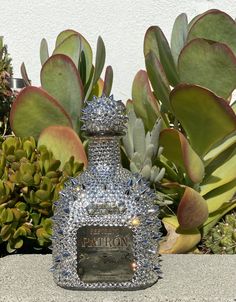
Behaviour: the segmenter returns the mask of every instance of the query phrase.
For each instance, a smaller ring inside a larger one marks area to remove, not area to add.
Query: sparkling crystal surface
[[[155,196],[145,180],[125,169],[121,165],[119,140],[126,119],[121,117],[124,112],[121,103],[117,106],[116,101],[107,98],[101,101],[101,111],[94,100],[87,106],[87,110],[93,118],[89,121],[89,114],[85,115],[85,122],[87,134],[91,134],[88,153],[89,157],[89,164],[87,168],[79,177],[70,179],[66,184],[55,207],[52,245],[53,243],[53,272],[55,282],[60,286],[73,289],[90,290],[102,289],[106,290],[111,289],[130,290],[148,287],[157,281],[160,275],[158,251],[158,247],[160,222],[157,217],[158,213],[158,207],[154,206]],[[111,130],[105,120],[105,126],[99,127],[101,115],[98,115],[99,123],[96,119],[98,111],[104,112],[104,103],[106,107],[107,115],[110,119],[110,109],[114,120],[111,124]]]

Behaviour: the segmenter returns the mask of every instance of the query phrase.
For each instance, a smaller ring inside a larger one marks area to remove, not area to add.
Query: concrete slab
[[[48,271],[51,265],[51,255],[11,255],[0,259],[0,302],[183,302],[203,302],[207,301],[212,302],[218,301],[223,302],[231,302],[236,301],[236,255],[231,256],[211,255],[193,255],[166,255],[162,257],[162,261],[163,279],[153,286],[147,289],[139,291],[111,292],[102,291],[96,292],[72,291],[63,289],[55,285],[52,278],[52,274]]]

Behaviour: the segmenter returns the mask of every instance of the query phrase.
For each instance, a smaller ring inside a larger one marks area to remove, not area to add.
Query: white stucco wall
[[[48,41],[50,49],[52,50],[57,34],[64,29],[71,28],[76,30],[82,33],[90,43],[95,52],[97,36],[101,35],[105,43],[107,52],[106,61],[106,65],[112,65],[114,70],[114,77],[113,92],[116,98],[125,100],[131,96],[131,88],[133,79],[136,73],[139,69],[144,68],[143,49],[143,40],[145,32],[149,26],[154,25],[160,26],[169,40],[173,23],[176,16],[182,12],[186,12],[190,19],[197,14],[201,13],[211,8],[217,8],[225,11],[233,17],[236,17],[236,0],[139,0],[106,0],[63,0],[0,0],[1,21],[0,34],[5,37],[5,41],[8,45],[8,49],[13,59],[14,73],[16,77],[20,75],[20,65],[24,60],[33,85],[39,85],[40,60],[39,59],[39,47],[41,39],[45,37]]]

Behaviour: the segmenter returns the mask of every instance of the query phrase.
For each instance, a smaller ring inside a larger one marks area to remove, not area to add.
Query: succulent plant
[[[98,38],[95,62],[93,66],[93,55],[91,47],[86,39],[79,33],[73,30],[65,30],[59,34],[56,40],[56,44],[51,56],[49,54],[47,43],[45,39],[42,40],[40,48],[40,55],[42,66],[40,75],[41,81],[41,87],[37,87],[31,86],[24,64],[22,66],[22,76],[28,86],[21,91],[17,97],[12,107],[10,118],[11,126],[16,136],[23,137],[33,136],[37,140],[41,140],[39,135],[43,132],[52,137],[59,130],[58,136],[63,137],[63,127],[71,128],[70,135],[66,135],[68,140],[73,140],[77,134],[72,135],[72,131],[80,135],[80,120],[81,110],[85,102],[89,100],[92,95],[101,95],[102,93],[109,95],[112,86],[113,72],[111,66],[107,66],[105,74],[105,83],[101,80],[100,76],[104,66],[105,60],[105,47],[101,37]],[[50,144],[50,150],[55,154],[59,148],[54,144]],[[60,130],[57,128],[47,128],[51,126],[60,126]],[[62,151],[66,147],[66,144],[61,144]],[[44,140],[44,144],[49,148],[48,142]],[[76,156],[73,152],[69,154]],[[58,153],[58,159],[61,159]]]
[[[9,118],[10,110],[13,99],[13,93],[10,87],[9,86],[9,79],[12,75],[12,70],[11,59],[9,55],[7,50],[7,46],[3,44],[3,37],[0,37],[0,133],[3,135],[10,134],[11,130],[9,122]]]
[[[124,151],[130,162],[129,169],[134,173],[140,173],[144,178],[148,180],[152,183],[158,183],[163,177],[165,173],[165,168],[159,168],[155,165],[154,160],[161,154],[162,150],[158,145],[160,131],[161,129],[161,120],[157,121],[153,128],[150,132],[145,133],[144,125],[142,119],[136,117],[136,115],[133,109],[130,109],[128,113],[128,122],[126,135],[122,139]]]
[[[229,214],[228,213],[225,217],[223,221],[218,223],[217,225],[212,228],[207,236],[204,241],[205,246],[210,249],[213,253],[218,254],[236,254],[236,212],[233,213]]]
[[[171,211],[166,211],[162,221],[168,230],[168,234],[160,249],[161,253],[182,253],[194,249],[198,243],[225,214],[236,206],[236,201],[233,197],[236,190],[236,181],[235,177],[236,165],[236,125],[235,104],[230,104],[231,93],[236,87],[236,58],[235,53],[236,23],[230,16],[218,10],[210,10],[196,17],[189,24],[185,13],[178,16],[173,27],[170,47],[163,33],[159,27],[153,26],[147,30],[144,40],[144,53],[147,72],[141,69],[135,77],[132,89],[132,100],[136,115],[143,120],[146,131],[151,131],[157,120],[161,118],[163,126],[159,139],[159,145],[164,148],[160,156],[156,161],[156,165],[165,168],[165,175],[162,181],[162,187],[163,193],[175,196]]]
[[[22,139],[17,137],[9,137],[1,141],[0,148],[0,243],[7,243],[7,251],[11,252],[22,247],[24,243],[30,241],[35,248],[40,247],[45,247],[50,244],[51,228],[51,218],[53,211],[53,203],[58,197],[58,193],[69,176],[74,176],[81,172],[83,164],[74,161],[72,156],[62,169],[59,169],[60,163],[46,147],[42,145],[37,147],[35,139],[32,137]]]

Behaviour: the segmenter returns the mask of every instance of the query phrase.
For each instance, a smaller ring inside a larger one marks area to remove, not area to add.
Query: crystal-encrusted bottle
[[[134,175],[121,166],[119,141],[124,133],[127,117],[125,113],[125,107],[121,101],[116,101],[111,97],[102,97],[91,100],[83,111],[83,129],[89,139],[88,155],[89,163],[87,169],[79,177],[70,179],[61,193],[59,201],[55,204],[55,210],[53,232],[53,262],[54,280],[60,286],[67,288],[84,290],[111,289],[130,290],[146,288],[157,281],[160,273],[157,248],[160,235],[159,231],[160,223],[157,217],[159,207],[154,205],[156,195],[149,187],[146,181],[138,175]]]

